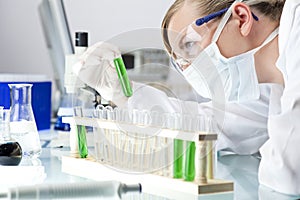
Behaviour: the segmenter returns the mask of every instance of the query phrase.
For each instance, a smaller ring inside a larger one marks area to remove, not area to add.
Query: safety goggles
[[[216,18],[221,16],[229,10],[229,8],[226,8],[198,19],[181,31],[178,35],[175,42],[176,46],[172,48],[172,58],[177,66],[175,67],[181,71],[187,68],[200,53],[203,49],[211,43],[211,41],[208,37],[210,30],[207,24],[209,22]],[[254,20],[258,21],[259,19],[253,12],[252,15]]]

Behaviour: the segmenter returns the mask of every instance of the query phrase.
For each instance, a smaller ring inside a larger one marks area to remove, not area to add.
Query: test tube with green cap
[[[125,65],[122,58],[120,57],[114,59],[114,65],[115,65],[119,80],[122,87],[123,92],[126,97],[128,97],[132,96],[133,91],[132,90],[128,76],[126,70]]]

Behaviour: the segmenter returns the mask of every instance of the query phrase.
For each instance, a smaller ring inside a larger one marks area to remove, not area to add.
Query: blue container
[[[51,88],[52,84],[51,81],[26,81],[28,80],[22,81],[5,81],[1,80],[1,75],[0,77],[0,106],[4,106],[4,108],[9,109],[10,107],[10,89],[8,85],[8,84],[15,83],[28,83],[33,85],[32,88],[32,107],[34,115],[38,130],[41,130],[50,129],[51,113]]]

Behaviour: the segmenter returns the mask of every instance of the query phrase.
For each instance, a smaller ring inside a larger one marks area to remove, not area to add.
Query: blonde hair
[[[169,24],[172,18],[176,13],[180,9],[184,6],[185,3],[190,4],[194,4],[196,9],[202,10],[202,15],[207,15],[218,11],[230,7],[235,0],[176,0],[166,13],[161,26],[162,30],[162,34],[163,40],[165,47],[169,54],[171,54],[171,48],[168,37],[168,30]],[[282,12],[284,4],[286,0],[244,0],[243,2],[262,14],[268,17],[272,20],[279,22]]]

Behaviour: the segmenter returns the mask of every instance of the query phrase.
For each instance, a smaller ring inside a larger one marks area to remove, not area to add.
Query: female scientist
[[[184,70],[184,66],[178,65],[178,69],[186,78],[200,95],[212,99],[212,101],[192,105],[184,103],[178,106],[178,101],[168,98],[165,93],[161,92],[149,87],[143,87],[137,83],[133,83],[134,95],[128,99],[122,94],[115,68],[112,61],[121,54],[117,47],[107,43],[99,43],[91,46],[83,56],[80,64],[76,66],[76,72],[81,80],[97,90],[105,99],[111,100],[118,106],[128,105],[135,108],[144,109],[151,108],[155,104],[164,106],[167,112],[183,112],[177,109],[184,106],[184,110],[189,114],[201,114],[217,116],[219,135],[217,145],[217,150],[226,150],[241,154],[253,154],[258,152],[260,147],[265,143],[268,138],[267,129],[267,123],[269,108],[269,99],[271,87],[280,87],[283,81],[281,73],[277,69],[273,60],[271,64],[269,59],[261,59],[267,56],[263,53],[268,49],[276,49],[277,39],[276,27],[278,27],[279,20],[283,5],[282,3],[277,10],[277,14],[273,14],[274,8],[269,9],[269,16],[265,16],[257,12],[252,11],[258,19],[257,21],[251,17],[252,24],[257,23],[255,26],[255,32],[260,31],[258,25],[263,31],[263,36],[255,37],[261,41],[266,40],[265,44],[259,44],[259,42],[251,42],[254,33],[248,34],[233,43],[227,38],[223,38],[227,35],[233,34],[223,31],[218,42],[225,44],[232,49],[230,44],[240,44],[232,46],[244,48],[242,49],[232,50],[237,54],[241,52],[249,51],[244,62],[240,62],[243,66],[247,65],[243,71],[244,76],[234,77],[228,73],[229,65],[222,66],[224,69],[221,77],[217,67],[204,64],[210,69],[205,71],[213,72],[218,75],[215,79],[207,79],[203,80],[201,74],[204,62],[200,59],[196,59],[192,65]],[[216,3],[220,1],[202,1],[198,0],[190,1],[178,0],[174,4],[168,11],[162,24],[163,28],[163,36],[167,50],[176,62],[184,61],[187,63],[193,61],[186,56],[179,58],[183,54],[180,48],[181,44],[176,46],[174,45],[184,36],[187,29],[192,33],[185,38],[190,40],[194,39],[197,41],[195,46],[196,52],[192,49],[188,51],[198,54],[204,45],[198,37],[193,38],[196,34],[190,31],[199,27],[193,27],[195,20],[207,15],[208,13],[202,14],[201,4],[208,5],[207,2]],[[222,17],[227,12],[223,9],[228,8],[227,15],[230,17],[232,8],[228,9],[232,5],[233,1],[222,1],[215,10],[208,10],[208,12],[214,13],[220,10],[224,10],[220,14],[208,22],[198,28],[205,27],[205,45],[208,45]],[[255,50],[260,57],[255,59],[261,62],[254,65],[265,66],[269,67],[259,67],[261,72],[257,79],[253,61]],[[214,101],[221,101],[225,102],[225,107],[218,107]],[[219,58],[225,61],[237,60],[239,57],[231,59],[221,58],[221,53]],[[231,20],[227,23],[223,20],[226,25],[224,30],[228,30],[227,26],[232,26]],[[263,29],[265,23],[271,23],[267,31]],[[254,25],[250,26],[245,27],[250,30],[254,29]],[[204,87],[197,87],[203,83],[209,83]],[[214,77],[206,73],[204,77]],[[251,9],[245,4],[240,4],[244,7]],[[238,93],[233,92],[238,88],[240,88]],[[232,56],[235,54],[227,54],[226,56]],[[207,60],[210,64],[214,61]],[[216,87],[220,91],[214,91]],[[202,56],[203,57],[210,58],[210,56]],[[234,86],[229,85],[236,82]],[[239,69],[236,66],[237,74]],[[145,98],[146,95],[152,98]],[[211,95],[210,91],[216,95]],[[250,50],[257,47],[254,51]],[[251,80],[253,84],[249,84]],[[223,97],[220,93],[224,93]]]
[[[270,88],[270,105],[268,125],[269,140],[259,149],[262,157],[259,170],[259,182],[283,193],[300,195],[300,160],[297,155],[300,138],[300,125],[298,120],[300,116],[300,58],[298,54],[300,47],[300,11],[300,0],[290,0],[286,2],[282,0],[246,0],[242,2],[203,0],[191,0],[183,1],[179,0],[170,8],[162,26],[168,30],[164,32],[165,43],[169,52],[177,63],[180,70],[195,89],[200,88],[199,93],[203,93],[203,89],[199,85],[196,80],[201,80],[201,64],[212,65],[217,68],[223,82],[227,101],[233,101],[242,99],[246,101],[257,98],[262,83],[268,84]],[[217,19],[231,4],[232,6],[221,19]],[[279,36],[277,36],[277,29],[282,12],[279,31]],[[200,12],[204,17],[200,18],[196,15]],[[194,24],[189,25],[190,21],[194,19]],[[284,8],[282,13],[283,4]]]
[[[213,96],[201,83],[207,81],[209,90],[217,77],[204,77],[205,71],[201,68],[216,70],[224,88],[226,104],[226,108],[224,125],[221,130],[223,138],[223,147],[242,154],[255,152],[263,145],[260,150],[262,158],[259,170],[259,182],[283,193],[300,195],[300,172],[300,161],[297,157],[297,147],[300,135],[296,133],[300,131],[300,123],[296,123],[300,115],[300,78],[300,69],[297,65],[300,61],[298,54],[300,46],[300,12],[299,8],[300,0],[247,0],[243,1],[217,0],[177,0],[168,12],[163,22],[163,26],[166,30],[163,35],[167,49],[176,63],[177,67],[199,94],[209,98]],[[124,104],[127,100],[120,92],[118,81],[114,81],[117,76],[111,61],[120,54],[117,48],[109,44],[99,43],[90,48],[83,57],[79,67],[75,67],[75,71],[82,80],[99,91],[104,97],[120,105]],[[202,103],[198,106],[203,110],[209,112],[209,109],[214,109],[207,103]],[[268,134],[266,130],[268,114]],[[158,96],[164,96],[157,91]]]

